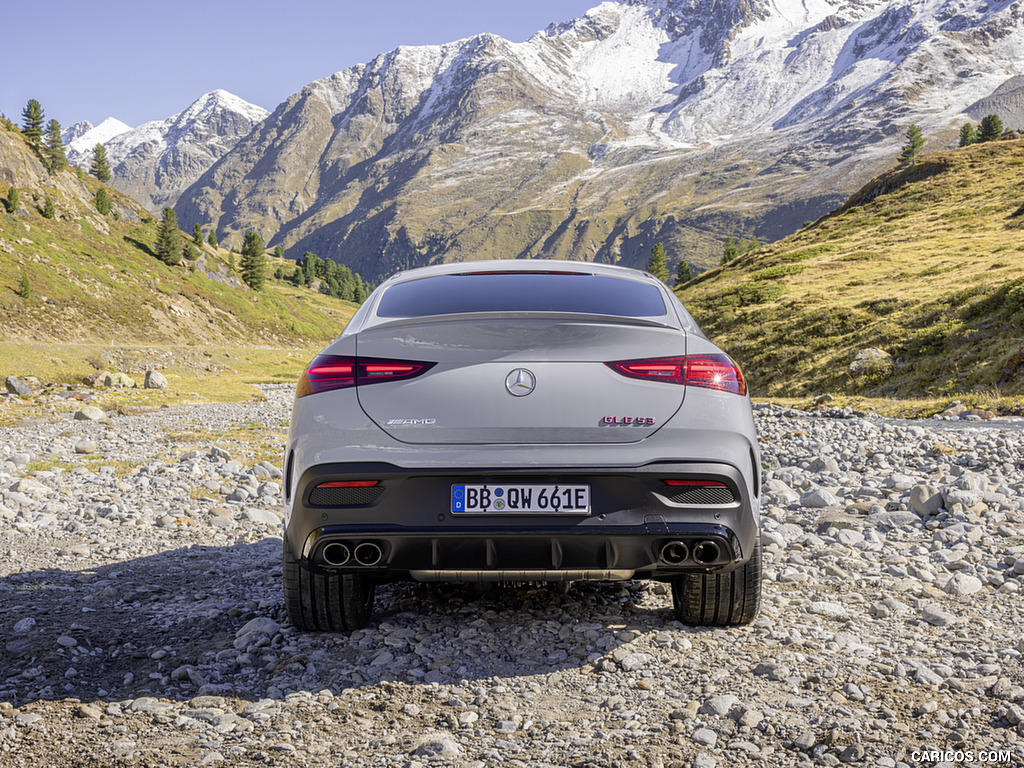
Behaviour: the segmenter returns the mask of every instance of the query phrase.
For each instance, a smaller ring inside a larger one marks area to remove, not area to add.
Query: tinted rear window
[[[652,317],[666,315],[666,308],[658,289],[650,284],[604,275],[524,272],[520,273],[479,273],[463,275],[441,275],[398,284],[385,291],[377,308],[377,315],[381,317],[413,317],[476,312],[560,312],[602,314],[626,317]]]

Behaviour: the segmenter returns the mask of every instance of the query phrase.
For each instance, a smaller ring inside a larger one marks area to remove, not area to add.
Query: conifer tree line
[[[730,236],[725,239],[723,246],[723,251],[720,263],[724,265],[745,254],[762,247],[756,235],[755,235],[748,241],[742,237],[737,240]]]
[[[961,128],[959,138],[959,146],[964,147],[973,144],[998,140],[1004,132],[1004,128],[1000,118],[995,114],[990,114],[983,118],[977,128],[969,122],[964,124]]]
[[[652,247],[646,269],[650,274],[665,283],[677,289],[693,278],[693,272],[691,266],[685,259],[681,259],[678,264],[674,281],[672,280],[668,264],[668,255],[663,243],[659,242]]]
[[[899,159],[900,164],[906,166],[912,166],[917,164],[917,159],[924,146],[925,142],[921,129],[916,124],[912,124],[907,130],[905,135],[907,142],[903,147]]]
[[[111,173],[105,148],[102,144],[97,143],[93,151],[93,156],[90,168],[90,174],[99,180],[105,183],[110,181]]]
[[[163,209],[161,222],[158,228],[157,240],[154,250],[160,260],[169,265],[175,265],[180,263],[182,254],[182,245],[177,216],[173,208],[168,206]]]
[[[255,292],[261,290],[265,281],[265,245],[263,239],[257,232],[251,230],[246,233],[242,247],[240,263],[241,278],[246,285]]]
[[[311,286],[314,280],[320,280],[320,293],[351,302],[362,303],[373,287],[366,284],[358,273],[354,273],[346,266],[329,259],[323,259],[310,252],[306,252],[302,258],[298,260],[296,269],[291,278],[291,282],[298,286]]]
[[[20,204],[20,196],[16,187],[10,185],[5,202],[5,208],[8,213],[14,213],[18,208]]]

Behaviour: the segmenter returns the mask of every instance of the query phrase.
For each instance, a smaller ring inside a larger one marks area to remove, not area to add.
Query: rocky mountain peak
[[[87,164],[97,143],[105,144],[112,173],[111,185],[131,195],[155,212],[177,200],[182,191],[227,152],[269,114],[265,109],[251,104],[224,90],[215,90],[201,96],[184,110],[164,120],[152,121],[134,128],[110,118],[72,142],[68,149],[69,161],[77,165]]]
[[[176,208],[183,221],[215,225],[222,240],[254,229],[297,256],[307,250],[343,261],[363,274],[379,277],[400,266],[443,260],[546,255],[640,264],[658,239],[696,263],[715,258],[725,235],[779,237],[837,205],[896,156],[907,125],[917,122],[933,144],[953,142],[966,110],[1024,71],[1020,48],[1024,24],[1012,5],[969,0],[940,0],[926,4],[904,0],[625,0],[600,3],[578,19],[551,26],[520,44],[485,34],[438,46],[401,47],[311,84],[290,98],[184,193]]]

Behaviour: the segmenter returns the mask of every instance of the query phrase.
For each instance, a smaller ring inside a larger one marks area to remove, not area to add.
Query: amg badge
[[[402,425],[432,425],[436,423],[436,419],[432,418],[422,419],[404,419],[398,418],[396,419],[389,419],[385,424],[389,426]]]

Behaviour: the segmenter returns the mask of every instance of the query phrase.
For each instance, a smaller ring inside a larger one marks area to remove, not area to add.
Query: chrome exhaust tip
[[[685,543],[678,541],[672,541],[664,545],[660,551],[660,558],[665,563],[673,566],[682,564],[689,557],[689,548]]]
[[[378,544],[371,542],[363,542],[355,547],[354,554],[355,561],[360,565],[366,567],[375,566],[379,564],[383,557],[383,552],[381,548]]]
[[[340,567],[349,562],[351,556],[349,547],[340,542],[329,542],[323,548],[321,556],[326,564],[335,567]]]
[[[693,554],[694,558],[698,563],[706,565],[716,562],[721,557],[721,550],[718,544],[712,541],[704,541],[699,543],[694,547]]]

